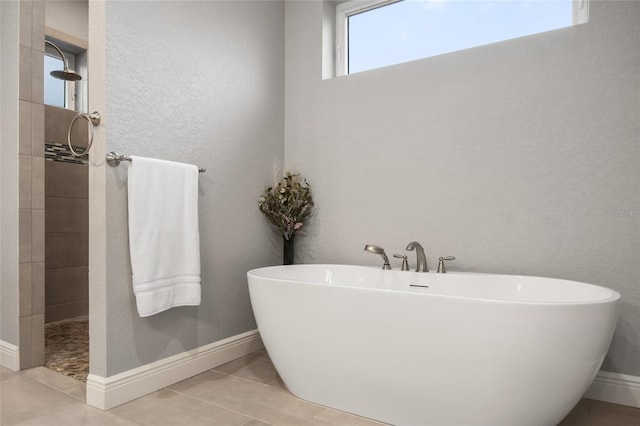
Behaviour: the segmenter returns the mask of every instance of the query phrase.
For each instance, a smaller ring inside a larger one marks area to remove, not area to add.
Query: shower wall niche
[[[45,323],[88,314],[88,157],[75,158],[67,148],[67,134],[69,125],[76,115],[74,111],[46,105],[45,110]],[[77,120],[74,126],[71,139],[74,146],[85,148],[87,140],[87,130],[86,120]]]

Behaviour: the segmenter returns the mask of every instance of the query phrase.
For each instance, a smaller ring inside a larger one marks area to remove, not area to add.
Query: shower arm
[[[50,46],[56,50],[60,56],[63,61],[63,66],[65,71],[69,70],[68,63],[66,58],[60,48],[53,43],[47,40],[45,40],[45,44]]]

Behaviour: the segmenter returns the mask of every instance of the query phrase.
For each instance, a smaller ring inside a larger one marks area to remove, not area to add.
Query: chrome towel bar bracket
[[[131,161],[131,158],[127,156],[120,154],[116,152],[113,151],[106,154],[106,159],[107,163],[112,167],[115,167],[119,165],[121,161]],[[202,168],[198,168],[199,173],[205,173],[207,169],[203,168]]]

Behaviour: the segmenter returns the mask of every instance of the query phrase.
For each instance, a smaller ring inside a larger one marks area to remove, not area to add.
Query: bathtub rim
[[[390,289],[367,287],[345,286],[345,285],[288,278],[278,278],[256,274],[261,270],[283,268],[290,269],[308,266],[319,267],[352,267],[380,271],[380,268],[368,265],[336,264],[323,264],[274,265],[255,268],[247,271],[248,285],[251,275],[255,278],[275,282],[281,282],[294,283],[314,286],[356,290],[386,293],[411,294],[421,297],[433,297],[449,299],[473,301],[487,303],[510,304],[541,306],[574,306],[595,305],[611,303],[618,303],[622,298],[622,294],[611,288],[600,285],[573,280],[551,277],[478,272],[447,272],[447,276],[460,275],[466,276],[473,275],[542,279],[560,282],[567,282],[601,289],[610,293],[608,297],[594,300],[578,301],[562,301],[526,300],[503,299],[497,298],[442,294],[422,292],[419,288],[407,289]],[[384,272],[399,273],[397,269]],[[436,274],[434,271],[426,274]]]

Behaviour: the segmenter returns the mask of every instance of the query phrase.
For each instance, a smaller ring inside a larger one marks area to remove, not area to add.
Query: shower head
[[[80,75],[69,69],[67,60],[60,48],[53,43],[45,39],[45,44],[49,45],[57,51],[63,61],[64,69],[62,70],[55,70],[50,73],[51,76],[55,78],[67,81],[77,81],[83,79]]]
[[[68,68],[63,69],[65,70],[55,70],[50,72],[50,75],[54,77],[55,78],[68,81],[77,81],[82,79],[82,77],[78,74],[73,71],[68,69]]]

